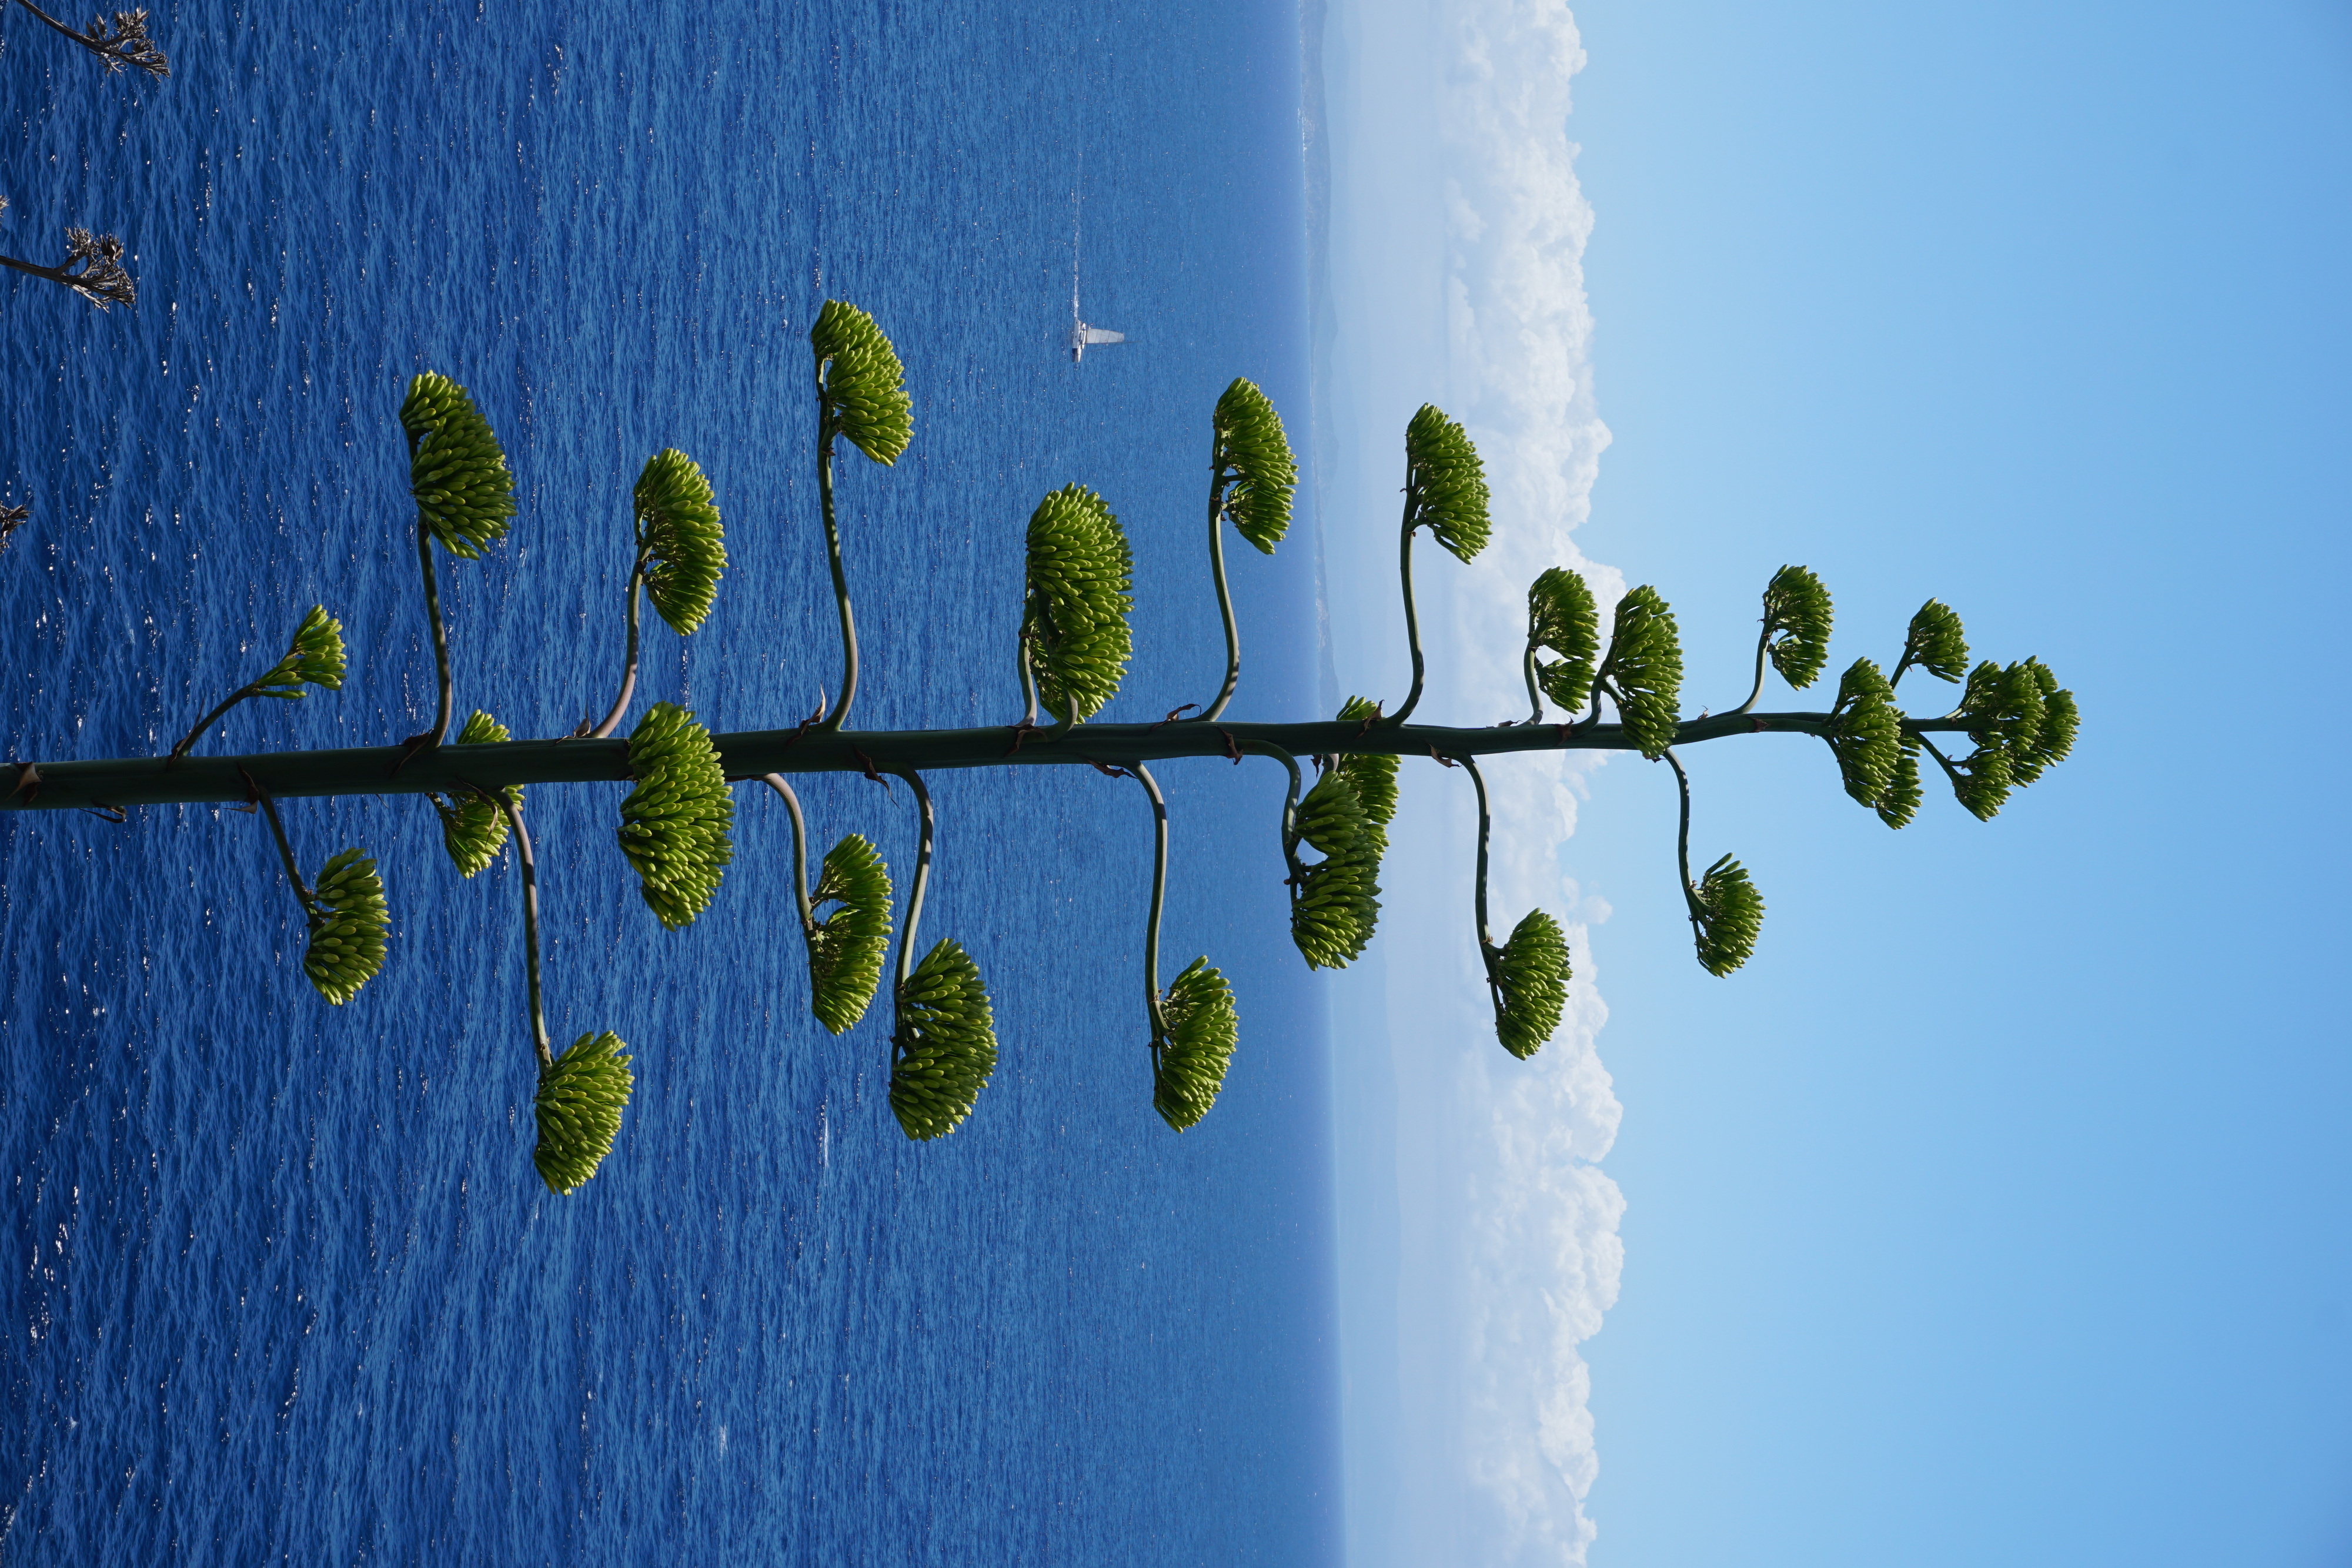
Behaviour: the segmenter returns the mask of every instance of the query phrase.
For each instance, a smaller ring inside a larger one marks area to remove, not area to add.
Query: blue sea
[[[1136,785],[1071,768],[935,776],[940,855],[924,928],[971,948],[993,990],[1003,1060],[976,1114],[948,1140],[908,1144],[886,1108],[887,1006],[838,1039],[810,1019],[781,804],[741,789],[734,862],[712,909],[685,933],[659,929],[613,841],[621,786],[534,790],[553,1034],[614,1029],[634,1051],[639,1086],[613,1156],[576,1196],[551,1197],[533,1174],[519,885],[509,862],[463,881],[418,799],[288,801],[287,827],[307,871],[349,845],[380,857],[396,922],[386,971],[348,1007],[329,1007],[300,976],[301,923],[259,818],[214,807],[0,816],[0,1110],[12,1301],[0,1363],[0,1559],[11,1563],[1318,1563],[1339,1555],[1327,1044],[1321,1000],[1285,937],[1273,766],[1169,765],[1176,873],[1166,941],[1176,964],[1204,952],[1234,980],[1244,1036],[1218,1110],[1181,1137],[1151,1113],[1140,964],[1150,817]],[[1135,543],[1138,660],[1108,717],[1153,716],[1214,694],[1223,659],[1202,538],[1210,404],[1234,375],[1259,380],[1305,443],[1307,257],[1299,14],[1233,1],[1146,7],[865,4],[262,5],[190,0],[154,12],[171,79],[113,78],[17,9],[0,14],[0,252],[55,263],[68,225],[120,234],[141,299],[105,314],[41,279],[0,276],[0,498],[33,510],[0,559],[6,756],[32,759],[154,753],[272,660],[313,602],[341,619],[352,653],[342,691],[240,706],[204,743],[213,752],[388,743],[426,724],[433,688],[395,412],[409,377],[431,368],[467,383],[507,444],[521,509],[506,544],[442,572],[460,706],[547,737],[606,705],[619,672],[631,480],[651,453],[683,447],[715,483],[732,559],[712,620],[689,641],[648,620],[644,703],[680,701],[717,730],[790,725],[839,680],[814,496],[807,325],[831,296],[872,309],[906,359],[917,439],[895,469],[844,458],[841,503],[866,662],[856,726],[1011,723],[1023,528],[1041,495],[1073,480],[1103,491]],[[1315,540],[1303,522],[1275,559],[1233,551],[1248,660],[1235,717],[1315,710]],[[866,832],[906,886],[914,833],[907,791],[828,777],[803,789],[818,843]],[[1073,367],[1066,351],[1074,260],[1087,318],[1129,336]]]

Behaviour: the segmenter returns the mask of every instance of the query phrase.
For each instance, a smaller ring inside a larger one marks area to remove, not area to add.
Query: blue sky
[[[2347,516],[2352,8],[2331,5],[1738,7],[1656,1],[1558,8],[1424,0],[1336,7],[1324,61],[1333,90],[1335,339],[1319,418],[1338,684],[1402,689],[1389,547],[1402,418],[1427,395],[1473,424],[1510,515],[1491,566],[1423,568],[1446,628],[1441,714],[1489,723],[1514,653],[1504,612],[1531,559],[1594,561],[1597,584],[1654,582],[1681,614],[1689,711],[1738,702],[1759,588],[1784,560],[1812,565],[1838,596],[1832,664],[1894,653],[1908,613],[1931,594],[1961,611],[1979,657],[2043,656],[2084,702],[2076,756],[1983,826],[1942,799],[1897,835],[1844,800],[1821,747],[1776,738],[1695,751],[1695,854],[1740,853],[1771,906],[1756,959],[1723,982],[1693,963],[1672,877],[1672,781],[1637,760],[1515,781],[1504,919],[1539,901],[1579,934],[1579,999],[1548,1061],[1521,1071],[1478,1032],[1459,878],[1466,789],[1416,778],[1380,960],[1337,988],[1349,1071],[1383,1081],[1342,1091],[1342,1228],[1358,1561],[1668,1563],[2338,1563],[2352,1554],[2349,1040],[2328,956],[2343,946],[2342,740],[2328,727]]]

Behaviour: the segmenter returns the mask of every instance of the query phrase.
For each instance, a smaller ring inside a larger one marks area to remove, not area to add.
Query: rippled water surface
[[[962,938],[992,982],[1004,1059],[978,1113],[950,1140],[909,1145],[883,1103],[885,1019],[830,1039],[809,1019],[778,803],[740,791],[737,858],[714,908],[685,934],[657,928],[611,840],[618,785],[535,791],[555,1034],[614,1028],[635,1050],[641,1084],[614,1157],[579,1195],[549,1198],[531,1173],[518,887],[509,865],[462,882],[416,800],[288,802],[289,832],[311,867],[349,843],[381,856],[397,922],[387,971],[348,1008],[327,1007],[299,975],[300,924],[257,819],[209,807],[0,819],[0,1113],[12,1259],[0,1552],[8,1562],[1308,1563],[1334,1555],[1325,1060],[1318,1003],[1282,934],[1274,769],[1209,762],[1165,768],[1177,828],[1171,949],[1209,953],[1236,981],[1244,1042],[1217,1113],[1180,1138],[1150,1113],[1139,957],[1149,814],[1137,787],[1074,769],[938,778],[942,855],[926,931]],[[461,705],[548,736],[607,701],[617,668],[627,484],[655,449],[687,448],[717,485],[733,559],[713,620],[688,643],[651,624],[644,700],[680,700],[722,730],[790,723],[838,675],[808,461],[807,323],[828,295],[865,303],[898,338],[916,397],[917,444],[892,471],[848,460],[841,486],[868,663],[858,721],[877,727],[1009,721],[1021,529],[1039,494],[1076,478],[1103,489],[1136,541],[1139,658],[1112,716],[1150,716],[1213,693],[1221,653],[1198,537],[1208,404],[1233,374],[1260,379],[1304,432],[1297,17],[1232,2],[1117,14],[984,5],[163,6],[169,81],[109,79],[18,10],[0,17],[0,252],[49,263],[68,224],[121,235],[142,298],[104,315],[37,278],[0,278],[0,487],[34,512],[0,559],[6,754],[29,758],[152,753],[270,660],[313,601],[343,620],[352,664],[342,692],[236,709],[210,748],[381,744],[422,727],[433,702],[394,413],[407,378],[429,367],[467,382],[507,442],[522,508],[509,543],[444,575]],[[1234,563],[1252,660],[1236,717],[1307,710],[1312,564],[1303,529],[1276,560]],[[864,831],[905,875],[913,847],[907,796],[848,778],[806,789],[819,840]],[[1087,313],[1130,341],[1067,363],[1075,190]]]

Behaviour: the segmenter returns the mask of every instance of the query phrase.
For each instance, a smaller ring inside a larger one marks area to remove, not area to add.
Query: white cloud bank
[[[1491,894],[1498,936],[1532,905],[1562,920],[1579,968],[1563,1027],[1531,1062],[1516,1062],[1498,1049],[1468,932],[1470,790],[1462,774],[1409,768],[1387,867],[1381,935],[1365,962],[1335,980],[1342,1347],[1350,1559],[1360,1568],[1583,1564],[1595,1532],[1582,1508],[1599,1469],[1580,1345],[1619,1293],[1621,1195],[1598,1165],[1614,1140],[1621,1112],[1593,1041],[1606,1013],[1590,980],[1586,924],[1606,915],[1561,874],[1559,851],[1574,830],[1584,762],[1535,753],[1485,768],[1496,821]],[[1466,568],[1423,540],[1415,567],[1432,677],[1421,713],[1434,721],[1485,725],[1528,714],[1519,669],[1528,583],[1550,565],[1582,570],[1605,608],[1623,591],[1620,574],[1585,561],[1573,545],[1609,434],[1594,410],[1581,258],[1593,217],[1578,186],[1567,129],[1570,82],[1585,57],[1568,8],[1544,0],[1336,0],[1325,37],[1332,163],[1329,357],[1318,365],[1317,455],[1336,691],[1400,695],[1405,684],[1394,563],[1399,438],[1413,408],[1426,398],[1465,423],[1484,455],[1492,493],[1493,542]]]
[[[1437,128],[1445,212],[1448,408],[1487,455],[1495,538],[1471,568],[1428,574],[1451,589],[1454,660],[1449,710],[1488,722],[1527,710],[1516,661],[1494,656],[1524,632],[1526,586],[1548,566],[1583,570],[1605,608],[1624,591],[1620,574],[1585,560],[1573,545],[1609,435],[1594,407],[1590,355],[1592,327],[1580,264],[1594,216],[1578,185],[1568,132],[1571,79],[1587,60],[1570,11],[1559,3],[1440,0]],[[1598,1471],[1588,1372],[1579,1349],[1618,1298],[1622,1197],[1597,1164],[1612,1146],[1622,1113],[1593,1040],[1606,1011],[1588,979],[1577,981],[1561,1030],[1531,1063],[1517,1064],[1487,1047],[1464,1058],[1461,1084],[1467,1273],[1461,1450],[1469,1471],[1463,1559],[1497,1564],[1583,1564],[1595,1532],[1581,1506]],[[1559,848],[1575,830],[1579,766],[1539,755],[1487,768],[1497,847],[1492,890],[1498,940],[1519,912],[1538,904],[1567,919],[1580,976],[1591,973],[1581,911],[1559,869]]]

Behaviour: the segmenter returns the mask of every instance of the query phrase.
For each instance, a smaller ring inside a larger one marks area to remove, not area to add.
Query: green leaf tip
[[[1507,1051],[1522,1061],[1530,1057],[1555,1033],[1564,1010],[1571,967],[1565,936],[1556,920],[1538,908],[1523,916],[1502,948],[1484,950],[1498,1040]]]
[[[1271,555],[1287,529],[1297,476],[1296,465],[1278,413],[1260,389],[1247,379],[1235,379],[1219,398],[1214,413],[1215,460],[1220,475],[1232,475],[1222,503],[1222,515],[1232,521],[1244,538],[1261,552]]]
[[[550,1193],[563,1195],[575,1191],[594,1175],[613,1145],[635,1083],[624,1041],[609,1030],[583,1034],[551,1065],[541,1071],[534,1104],[537,1138],[531,1157]]]
[[[1763,595],[1763,619],[1769,653],[1773,665],[1792,688],[1801,689],[1812,684],[1825,664],[1833,619],[1831,595],[1819,578],[1805,567],[1785,565],[1772,577]]]
[[[1675,738],[1679,724],[1678,703],[1683,669],[1677,626],[1669,606],[1653,587],[1642,586],[1631,590],[1616,605],[1609,650],[1595,677],[1615,698],[1623,727],[1643,755],[1654,761]]]
[[[830,1032],[839,1036],[862,1018],[879,988],[891,928],[892,888],[887,869],[873,844],[858,834],[843,837],[824,857],[818,881],[810,896],[812,904],[836,903],[841,906],[817,922],[808,942],[813,1013]]]
[[[1905,645],[1892,678],[1898,680],[1906,669],[1916,666],[1948,682],[1961,682],[1968,670],[1969,649],[1960,619],[1951,608],[1931,598],[1914,616],[1909,625]]]
[[[1171,1128],[1180,1133],[1197,1124],[1213,1106],[1237,1040],[1237,1014],[1229,984],[1203,957],[1196,958],[1167,988],[1160,999],[1160,1014],[1167,1025],[1166,1033],[1155,1040],[1154,1108]]]
[[[722,525],[710,484],[688,455],[671,447],[648,458],[632,492],[642,553],[647,558],[644,576],[646,591],[662,620],[681,635],[691,635],[708,616],[727,562]]]
[[[907,450],[911,439],[911,402],[903,386],[903,367],[892,343],[866,311],[838,299],[825,302],[810,333],[824,418],[872,462],[889,466]]]
[[[434,538],[452,554],[467,559],[478,559],[482,549],[504,538],[516,509],[512,476],[496,436],[464,387],[443,376],[429,371],[415,376],[398,415],[411,445],[411,486],[420,519]]]
[[[352,847],[330,859],[318,876],[309,940],[302,962],[303,972],[321,996],[336,1006],[348,1002],[384,965],[390,915],[375,861]]]
[[[1090,717],[1116,695],[1131,653],[1132,553],[1118,519],[1097,493],[1074,484],[1046,496],[1033,514],[1027,532],[1026,594],[1022,633],[1028,643],[1044,707],[1054,716],[1062,716],[1075,698],[1079,718]]]
[[[446,804],[438,795],[427,795],[441,821],[445,851],[463,876],[470,879],[493,862],[505,845],[509,831],[505,813],[496,803],[471,793],[456,795]],[[463,722],[455,743],[459,746],[499,743],[509,739],[509,730],[486,712],[477,709]],[[503,793],[520,807],[524,794],[520,787],[509,786]]]
[[[628,741],[629,768],[637,785],[622,803],[618,843],[640,877],[642,897],[666,927],[677,929],[690,924],[709,903],[731,858],[732,800],[710,736],[691,713],[669,703],[657,703],[639,721]]]
[[[1895,706],[1893,688],[1874,662],[1865,658],[1858,660],[1842,675],[1838,697],[1832,712],[1832,732],[1825,737],[1837,760],[1847,794],[1862,805],[1878,810],[1891,826],[1900,827],[1910,819],[1900,810],[1898,788],[1908,743],[1902,713]]]
[[[1413,508],[1411,526],[1427,526],[1441,545],[1466,564],[1484,549],[1491,532],[1488,516],[1489,493],[1479,457],[1462,425],[1449,419],[1433,405],[1423,405],[1410,421],[1406,437],[1409,492]]]
[[[1528,590],[1528,653],[1533,656],[1547,649],[1561,656],[1555,662],[1536,658],[1537,679],[1541,692],[1571,717],[1587,704],[1599,652],[1598,609],[1590,587],[1579,572],[1554,567],[1542,572]]]
[[[897,995],[896,1057],[888,1090],[891,1110],[909,1140],[925,1141],[952,1133],[971,1112],[997,1061],[992,1009],[974,962],[957,942],[942,938],[925,955]]]
[[[295,701],[305,697],[304,685],[314,685],[329,690],[340,690],[346,669],[345,651],[340,622],[327,613],[323,606],[314,605],[306,614],[290,641],[287,654],[255,683],[257,695]]]
[[[1752,954],[1764,914],[1764,903],[1746,870],[1731,855],[1726,854],[1705,873],[1698,886],[1688,891],[1698,961],[1710,974],[1722,978],[1738,970]]]

